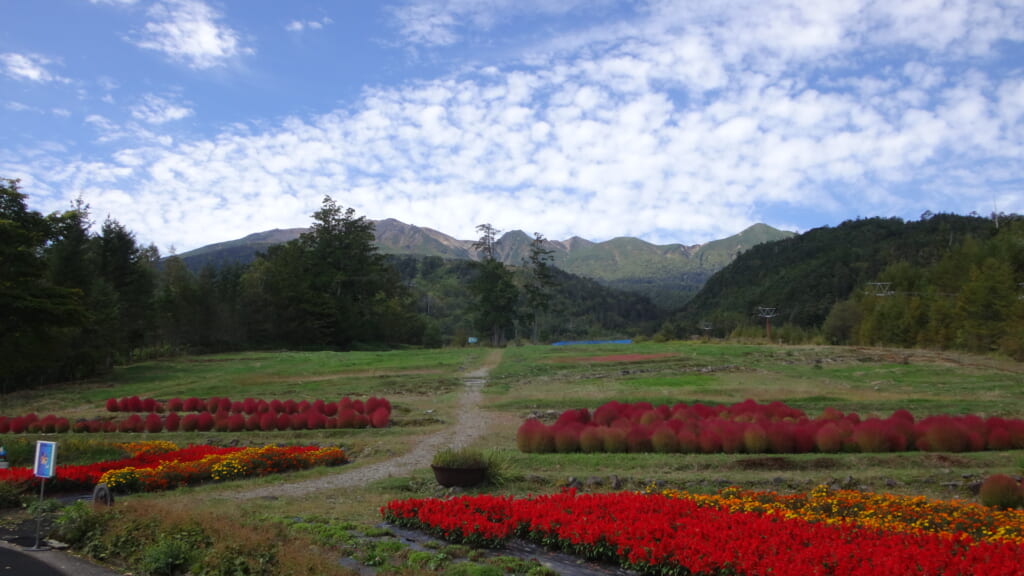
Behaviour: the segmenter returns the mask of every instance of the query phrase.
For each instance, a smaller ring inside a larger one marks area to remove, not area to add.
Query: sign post
[[[49,550],[48,546],[40,547],[40,538],[42,515],[42,511],[44,499],[45,483],[46,479],[53,477],[55,473],[56,463],[57,443],[50,441],[37,441],[34,464],[34,476],[41,478],[40,487],[40,509],[37,513],[36,518],[36,536],[35,545],[31,548],[25,549],[31,551],[38,551]]]

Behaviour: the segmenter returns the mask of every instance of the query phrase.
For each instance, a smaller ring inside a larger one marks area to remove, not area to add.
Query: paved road
[[[26,551],[20,546],[4,542],[0,546],[0,576],[120,576],[119,572],[113,571],[59,551]]]

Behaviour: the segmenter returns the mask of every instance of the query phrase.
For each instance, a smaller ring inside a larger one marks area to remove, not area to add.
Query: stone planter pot
[[[475,468],[455,468],[441,467],[432,465],[433,472],[438,483],[445,487],[469,487],[477,485],[483,482],[486,476],[487,467]]]

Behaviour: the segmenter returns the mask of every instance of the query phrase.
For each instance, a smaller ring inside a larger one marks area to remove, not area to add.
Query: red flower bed
[[[54,477],[47,479],[47,489],[58,491],[72,491],[91,490],[103,474],[109,471],[128,467],[145,468],[159,465],[161,462],[173,460],[186,461],[200,459],[211,454],[225,454],[240,450],[242,448],[221,448],[209,446],[191,446],[178,450],[162,454],[148,453],[139,453],[132,457],[119,460],[108,461],[85,465],[56,466]],[[35,476],[32,468],[9,468],[0,470],[0,482],[20,484],[27,488],[39,485],[40,479]]]
[[[288,447],[266,446],[261,448],[217,447],[206,445],[192,445],[177,450],[172,444],[159,442],[122,445],[134,453],[132,457],[86,465],[56,466],[54,477],[46,480],[47,490],[59,492],[91,490],[93,486],[102,480],[108,482],[111,488],[123,489],[118,483],[129,477],[136,481],[137,488],[153,491],[210,480],[227,480],[309,468],[314,466],[343,464],[348,461],[344,451],[337,448],[322,448],[315,446],[292,446]],[[31,468],[0,469],[0,482],[14,483],[27,490],[38,487],[41,481]],[[161,444],[161,450],[149,450],[147,444]],[[138,482],[140,473],[146,482]],[[175,449],[167,451],[164,445]]]
[[[855,413],[845,414],[829,407],[819,418],[810,418],[803,412],[780,403],[761,404],[748,400],[731,406],[688,405],[684,404],[654,406],[644,402],[632,404],[607,403],[594,410],[579,409],[564,411],[553,425],[547,425],[535,419],[526,420],[517,431],[517,446],[523,452],[686,452],[715,453],[895,452],[914,450],[951,452],[1024,449],[1024,420],[995,417],[984,419],[974,415],[952,416],[931,416],[918,421],[906,410],[898,410],[887,418],[862,418]]]
[[[959,575],[990,576],[1016,574],[1024,563],[1024,547],[1009,542],[979,542],[966,535],[893,532],[865,528],[852,524],[824,524],[778,516],[697,506],[694,502],[655,495],[628,493],[579,495],[571,492],[523,499],[485,495],[456,497],[448,500],[428,499],[395,500],[380,510],[386,520],[399,525],[427,530],[449,540],[473,544],[497,545],[511,537],[520,537],[595,560],[614,562],[646,574],[679,575],[805,576],[810,575],[849,576]]]
[[[105,403],[107,411],[129,414],[122,419],[105,419],[79,420],[73,423],[66,418],[50,415],[40,418],[34,413],[16,417],[0,416],[0,433],[62,433],[70,430],[79,433],[124,432],[199,431],[291,430],[381,427],[389,427],[392,408],[390,402],[384,398],[370,397],[365,402],[344,397],[339,402],[279,400],[269,401],[247,398],[243,401],[232,401],[227,398],[212,397],[207,399],[191,398],[185,400],[174,398],[163,404],[153,399],[133,397],[110,398]]]

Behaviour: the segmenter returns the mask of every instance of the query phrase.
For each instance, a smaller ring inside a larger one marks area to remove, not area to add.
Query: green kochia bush
[[[1004,474],[997,474],[988,477],[982,484],[979,493],[981,503],[986,506],[1005,509],[1015,508],[1024,504],[1024,486],[1012,477]]]

